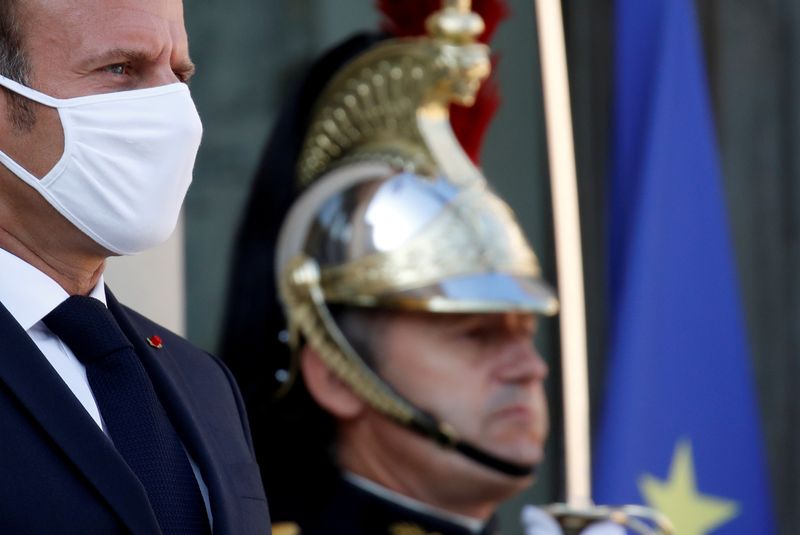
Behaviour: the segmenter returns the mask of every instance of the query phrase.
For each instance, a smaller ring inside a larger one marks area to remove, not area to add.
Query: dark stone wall
[[[800,371],[800,251],[798,237],[800,230],[800,154],[797,149],[800,131],[800,35],[800,4],[794,0],[708,0],[697,3],[702,22],[720,145],[728,204],[751,344],[777,512],[783,534],[795,533],[800,521],[800,512],[795,503],[800,489],[798,474],[800,470],[800,408],[794,396]]]
[[[223,298],[227,281],[228,260],[233,237],[259,156],[291,70],[314,52],[315,41],[307,37],[315,35],[314,0],[272,0],[268,2],[249,0],[214,0],[199,2],[186,2],[185,11],[191,51],[197,70],[191,89],[204,124],[204,135],[195,170],[193,183],[186,201],[187,322],[189,339],[208,349],[215,350],[223,311]]]

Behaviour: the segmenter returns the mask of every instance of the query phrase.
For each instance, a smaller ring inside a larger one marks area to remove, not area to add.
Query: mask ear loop
[[[0,85],[12,92],[48,107],[55,108],[59,108],[62,101],[31,88],[4,76],[0,75]]]
[[[186,83],[177,82],[151,87],[85,95],[68,98],[56,98],[31,88],[8,78],[0,75],[0,85],[13,92],[39,104],[56,109],[71,108],[89,104],[119,100],[127,100],[149,96],[155,96],[181,91],[190,92]]]

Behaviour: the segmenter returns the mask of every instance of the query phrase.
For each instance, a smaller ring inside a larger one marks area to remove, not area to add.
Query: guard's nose
[[[496,372],[497,377],[501,380],[507,382],[519,382],[544,381],[549,373],[549,368],[534,345],[532,337],[532,330],[521,325],[517,327],[509,325],[508,342],[503,345]]]

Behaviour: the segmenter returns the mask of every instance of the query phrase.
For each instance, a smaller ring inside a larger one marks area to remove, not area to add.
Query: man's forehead
[[[153,58],[165,54],[179,62],[188,63],[188,44],[184,24],[181,0],[23,0],[24,7],[21,16],[24,41],[33,62],[48,71],[61,67],[79,72],[90,58],[99,57],[111,50],[131,50],[142,56]]]
[[[77,33],[84,40],[91,40],[92,36],[121,32],[166,32],[174,37],[184,33],[182,0],[25,0],[20,2],[23,25],[27,33],[31,30],[52,31],[58,34]]]
[[[34,10],[49,13],[76,13],[87,11],[98,14],[122,10],[133,10],[162,15],[176,21],[181,20],[183,15],[183,0],[17,0],[19,6]]]

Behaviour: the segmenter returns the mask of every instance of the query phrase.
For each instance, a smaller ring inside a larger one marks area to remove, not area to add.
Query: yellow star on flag
[[[673,523],[676,535],[708,535],[716,528],[736,517],[739,513],[739,505],[734,501],[702,494],[698,491],[696,481],[691,445],[689,441],[681,441],[676,446],[668,479],[663,481],[649,474],[641,476],[638,483],[640,491],[649,505],[668,516]]]

